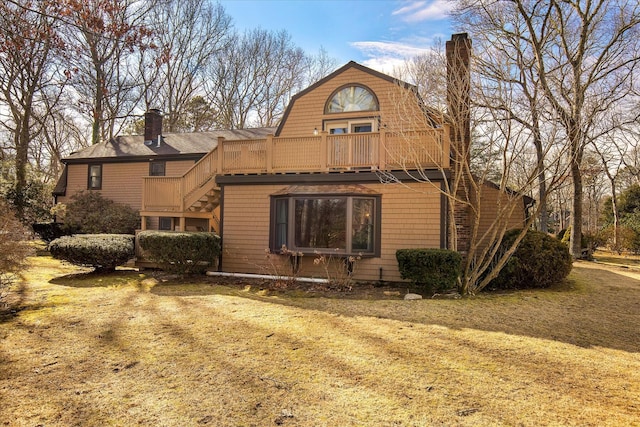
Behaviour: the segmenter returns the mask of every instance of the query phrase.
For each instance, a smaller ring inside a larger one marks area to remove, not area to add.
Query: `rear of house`
[[[226,272],[332,277],[348,274],[358,281],[401,281],[395,256],[396,250],[404,248],[447,248],[450,243],[449,208],[445,182],[452,174],[451,124],[447,118],[435,115],[422,104],[414,87],[356,63],[351,62],[293,97],[278,128],[268,128],[186,134],[163,134],[157,111],[148,113],[144,136],[122,137],[84,150],[65,159],[66,168],[57,188],[58,202],[64,202],[80,190],[99,191],[105,196],[140,210],[143,229],[214,230],[222,236],[222,252],[218,268]],[[502,197],[510,196],[502,190],[483,184],[483,209],[488,219]],[[522,202],[505,220],[516,226],[522,226],[526,212]],[[454,223],[463,239],[467,220],[462,214]],[[466,43],[466,37],[457,37],[461,42]]]

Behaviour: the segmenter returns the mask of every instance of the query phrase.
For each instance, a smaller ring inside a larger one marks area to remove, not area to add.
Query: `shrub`
[[[94,267],[98,271],[113,271],[116,267],[125,263],[135,256],[134,235],[112,234],[83,234],[79,235],[66,236],[53,240],[49,246],[49,250],[54,258],[65,260],[77,265]]]
[[[138,234],[138,241],[145,254],[146,258],[161,265],[163,269],[179,274],[202,273],[215,261],[220,253],[220,237],[214,233],[200,232],[174,232],[152,231],[144,231]]]
[[[572,266],[572,258],[566,244],[554,237],[542,232],[529,230],[514,253],[495,279],[490,283],[489,288],[497,289],[546,288],[561,281],[570,273]],[[498,253],[504,253],[513,243],[521,230],[509,230],[504,236]]]
[[[456,286],[456,282],[461,273],[461,256],[458,252],[442,249],[401,249],[395,252],[402,278],[410,280],[418,286],[423,287],[429,290],[444,290],[452,288]]]
[[[32,224],[32,228],[35,234],[37,234],[41,239],[47,243],[49,243],[54,240],[67,234],[65,229],[61,223],[50,222],[48,223],[36,223]]]
[[[37,180],[29,180],[23,188],[19,191],[14,183],[4,186],[2,192],[6,200],[14,209],[17,215],[19,206],[21,215],[19,219],[23,224],[27,225],[36,222],[44,222],[52,220],[50,210],[52,203],[52,196],[51,198],[52,187]]]
[[[117,234],[134,234],[136,229],[140,227],[140,219],[139,212],[132,208],[126,205],[119,204],[109,199],[104,198],[100,193],[92,191],[85,192],[84,191],[76,194],[71,197],[71,201],[67,204],[64,216],[64,226],[68,233],[95,234],[102,234],[106,233]]]
[[[16,217],[14,212],[6,201],[0,198],[0,301],[4,298],[6,289],[12,284],[15,273],[17,273],[24,267],[26,258],[33,252],[27,240],[28,232],[21,222]]]

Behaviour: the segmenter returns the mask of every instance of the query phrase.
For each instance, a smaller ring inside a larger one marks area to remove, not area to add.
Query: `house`
[[[263,138],[275,132],[276,128],[265,128],[188,133],[178,133],[162,134],[162,116],[159,110],[150,110],[145,115],[145,135],[119,136],[112,140],[93,145],[62,159],[64,166],[63,172],[53,192],[56,203],[68,203],[71,197],[81,191],[100,191],[103,196],[121,204],[126,204],[137,210],[142,210],[144,184],[178,182],[171,177],[181,176],[188,171],[201,159],[216,148],[219,138],[234,140],[250,140]],[[146,218],[144,228],[166,230],[182,229],[180,230],[218,231],[217,211],[213,207],[218,205],[217,199],[219,194],[215,188],[201,195],[186,209],[174,213],[176,207],[168,200],[156,204],[155,209],[167,209],[172,212],[172,216],[152,217]],[[153,199],[146,202],[153,203]],[[163,202],[169,206],[162,206]]]
[[[303,276],[323,276],[327,273],[317,260],[322,255],[342,261],[336,264],[360,281],[401,281],[395,254],[397,249],[422,247],[447,248],[450,241],[449,206],[444,191],[459,159],[453,148],[469,142],[468,121],[457,127],[422,105],[414,87],[352,61],[293,97],[278,127],[188,134],[163,134],[160,113],[153,110],[146,114],[145,136],[126,136],[87,148],[64,159],[65,171],[56,189],[58,203],[80,190],[96,190],[111,198],[140,210],[142,229],[215,230],[222,238],[221,272],[272,273],[273,261]],[[498,187],[486,186],[482,199],[487,218],[505,194]],[[464,250],[468,217],[463,210],[454,216],[460,247]],[[468,55],[470,43],[465,34],[458,34],[448,44],[452,52]],[[523,226],[526,214],[525,201],[506,220],[513,226]]]

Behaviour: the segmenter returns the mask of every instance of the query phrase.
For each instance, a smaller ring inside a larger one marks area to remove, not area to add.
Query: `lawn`
[[[473,298],[403,301],[399,296],[356,292],[343,299],[320,293],[266,291],[258,285],[217,284],[211,278],[185,282],[146,272],[121,271],[109,276],[90,275],[46,257],[36,257],[14,296],[18,311],[0,320],[0,426],[201,426],[443,426],[640,425],[640,275],[629,269],[579,262],[565,284],[551,290],[484,294]]]

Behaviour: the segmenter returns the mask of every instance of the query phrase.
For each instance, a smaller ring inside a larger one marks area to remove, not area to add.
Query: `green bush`
[[[50,184],[45,184],[38,180],[29,180],[20,192],[16,187],[15,183],[4,185],[0,191],[9,204],[12,206],[17,215],[19,206],[21,216],[19,220],[26,225],[36,222],[46,222],[52,219],[50,211],[52,204],[52,200],[51,193],[53,189]]]
[[[140,216],[138,211],[126,205],[119,204],[109,199],[103,197],[99,192],[91,191],[85,192],[84,191],[76,194],[71,197],[71,201],[67,204],[63,220],[68,234],[74,233],[87,234],[134,234],[136,229],[140,228]]]
[[[49,245],[49,250],[53,257],[57,259],[62,259],[77,265],[94,267],[98,271],[113,271],[116,267],[125,263],[135,256],[134,241],[134,235],[112,234],[79,234],[81,235],[66,236],[53,240]]]
[[[220,237],[214,233],[198,232],[174,232],[152,231],[144,231],[138,234],[138,242],[144,252],[144,256],[151,261],[160,264],[165,270],[180,274],[201,273],[207,270],[220,255]]]
[[[396,251],[396,257],[402,278],[410,280],[417,286],[422,287],[428,290],[445,290],[455,287],[457,280],[461,273],[461,256],[458,252],[442,249],[401,249]]]
[[[561,281],[570,273],[572,266],[572,258],[566,244],[554,237],[542,232],[529,230],[514,253],[495,279],[490,283],[489,288],[500,289],[546,288]],[[514,242],[521,230],[509,230],[504,236],[498,253],[504,253]]]

